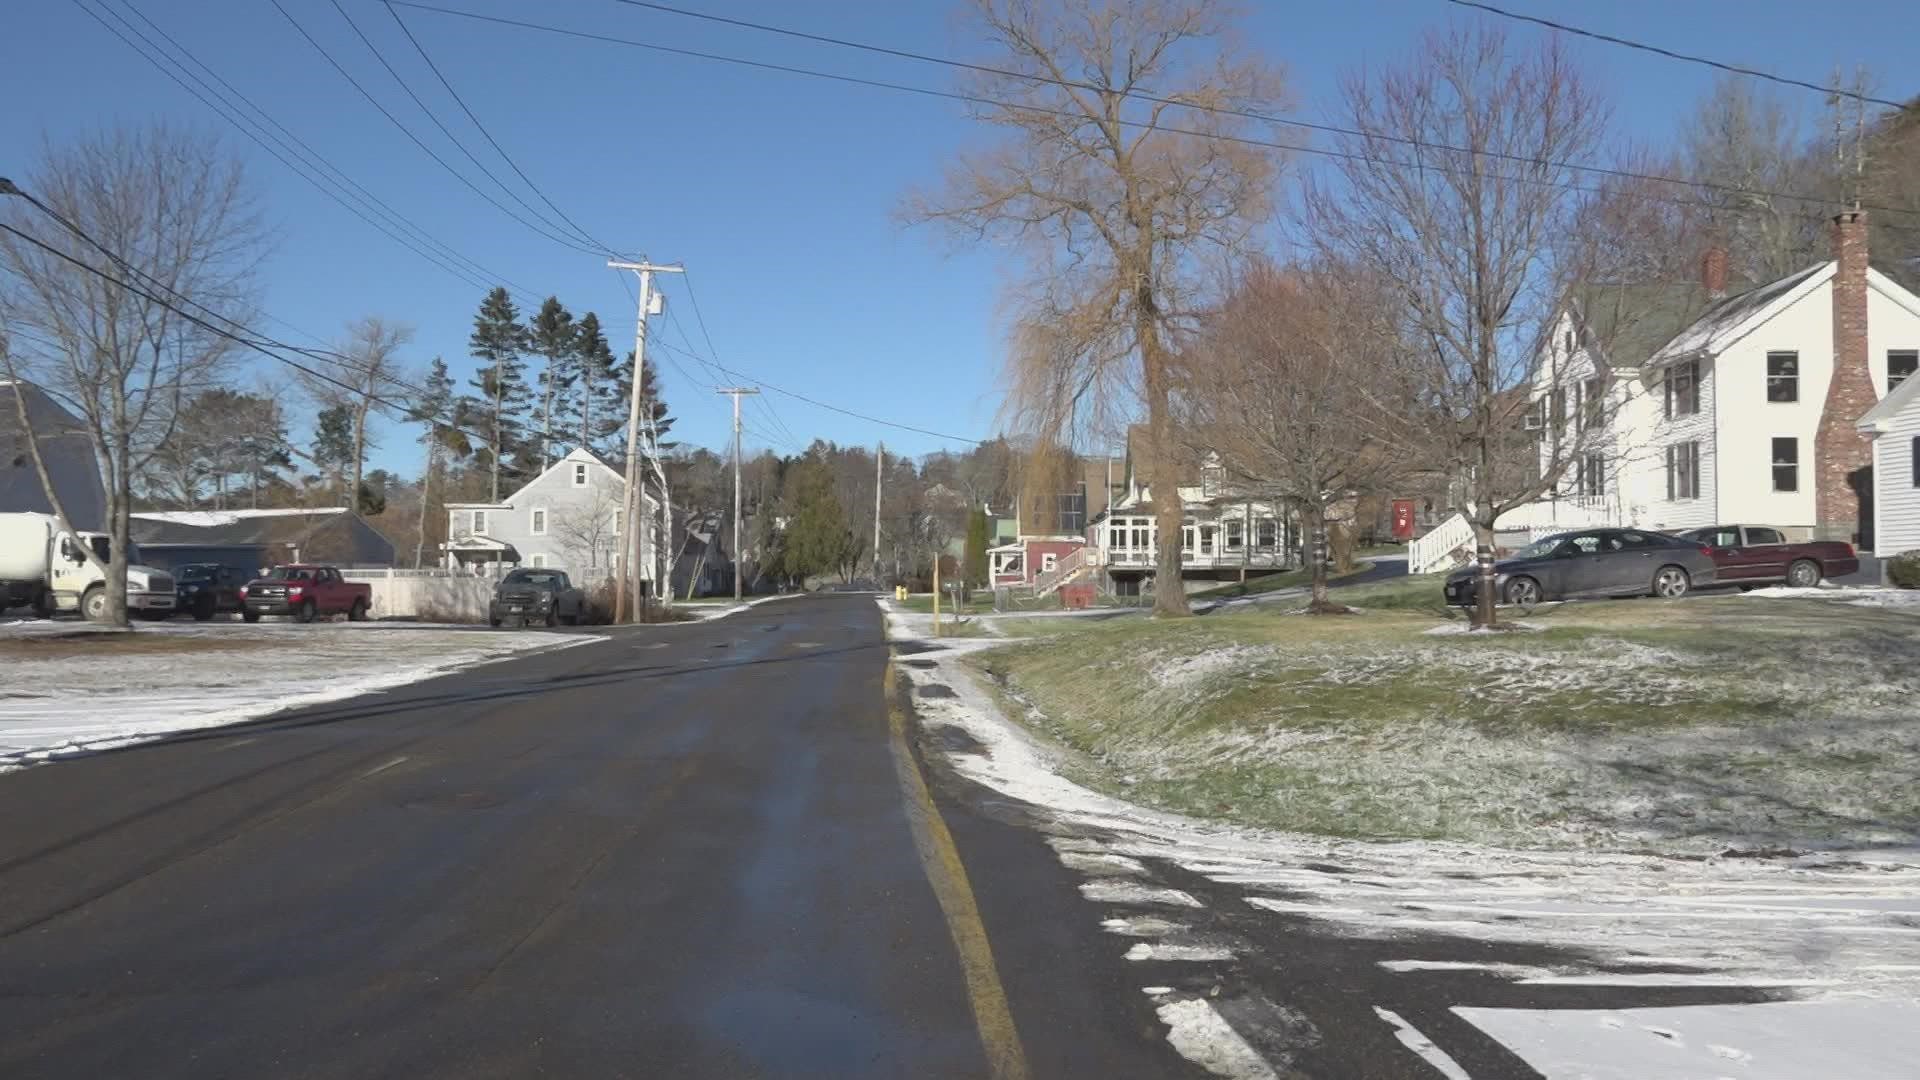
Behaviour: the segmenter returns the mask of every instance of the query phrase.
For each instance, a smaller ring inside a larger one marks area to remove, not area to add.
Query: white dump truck
[[[107,610],[103,570],[88,559],[82,545],[90,548],[102,566],[111,558],[111,540],[106,534],[90,532],[69,533],[62,528],[56,515],[19,512],[0,514],[0,610],[10,607],[29,607],[46,617],[57,611],[77,611],[90,620],[104,619]],[[176,610],[176,585],[170,573],[139,564],[139,551],[130,549],[127,573],[127,608],[132,613],[162,618]]]

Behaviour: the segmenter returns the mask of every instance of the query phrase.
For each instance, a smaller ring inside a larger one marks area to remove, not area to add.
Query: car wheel
[[[558,623],[558,616],[556,610],[550,607],[546,613],[543,620],[544,626],[550,628],[555,627]]]
[[[103,587],[96,586],[87,590],[83,596],[80,607],[83,617],[89,621],[105,621],[108,613],[108,604]]]
[[[1541,589],[1537,581],[1528,577],[1515,577],[1508,582],[1504,591],[1504,599],[1507,604],[1518,607],[1531,607],[1538,604],[1542,598]]]
[[[1789,566],[1786,577],[1786,583],[1790,586],[1800,588],[1810,588],[1816,586],[1822,578],[1821,566],[1811,560],[1802,559],[1794,562]]]
[[[243,610],[242,617],[245,622],[251,624],[255,624],[259,622],[261,618],[260,613],[252,610]]]
[[[350,608],[348,614],[349,621],[366,621],[368,617],[368,610],[367,603],[361,599],[356,599]]]
[[[203,597],[197,600],[192,610],[192,615],[195,621],[205,622],[211,620],[215,613],[215,603],[211,597]]]
[[[317,616],[317,606],[314,600],[309,599],[302,602],[296,610],[296,620],[301,623],[313,623]]]
[[[1661,568],[1654,576],[1652,590],[1655,596],[1671,599],[1685,596],[1690,588],[1690,578],[1686,570],[1678,566],[1669,565]]]

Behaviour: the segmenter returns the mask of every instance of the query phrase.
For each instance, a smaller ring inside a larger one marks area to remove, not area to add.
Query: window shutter
[[[1666,448],[1666,473],[1667,499],[1672,502],[1676,497],[1675,475],[1676,447],[1671,445]],[[1669,403],[1671,398],[1669,391]]]
[[[1912,439],[1911,448],[1912,486],[1920,489],[1920,436],[1916,436]]]

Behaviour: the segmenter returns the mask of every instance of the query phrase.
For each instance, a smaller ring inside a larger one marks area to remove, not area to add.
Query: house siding
[[[1876,530],[1874,550],[1884,556],[1920,549],[1920,486],[1914,486],[1914,440],[1920,437],[1920,398],[1915,398],[1903,410],[1887,422],[1886,429],[1874,439],[1876,481]]]
[[[1811,535],[1815,521],[1815,442],[1833,369],[1833,350],[1831,312],[1832,283],[1828,280],[1725,349],[1716,361],[1715,398],[1718,410],[1718,450],[1715,477],[1720,513],[1717,523],[1762,523],[1781,527],[1804,537]],[[1769,401],[1767,391],[1768,353],[1798,353],[1798,401],[1787,403]],[[1772,439],[1795,438],[1800,462],[1798,491],[1773,491]]]
[[[1716,424],[1718,407],[1717,360],[1700,359],[1699,410],[1689,415],[1668,419],[1664,418],[1665,380],[1671,376],[1671,369],[1662,371],[1646,385],[1655,417],[1648,432],[1647,455],[1637,455],[1631,473],[1634,489],[1645,494],[1645,512],[1644,527],[1670,531],[1714,524],[1718,514],[1719,487],[1717,473],[1718,454]],[[1667,499],[1666,449],[1692,441],[1699,442],[1699,491],[1692,499]]]

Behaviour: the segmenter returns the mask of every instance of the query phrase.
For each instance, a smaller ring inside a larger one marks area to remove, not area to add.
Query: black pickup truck
[[[521,626],[535,621],[550,627],[561,623],[572,625],[579,622],[585,609],[585,593],[573,586],[565,572],[539,568],[521,568],[508,573],[496,587],[489,605],[489,625],[499,627],[506,621],[517,621]]]
[[[197,563],[177,566],[172,569],[176,584],[176,612],[191,614],[196,621],[208,621],[217,613],[242,611],[244,606],[239,590],[251,575],[220,563]]]

